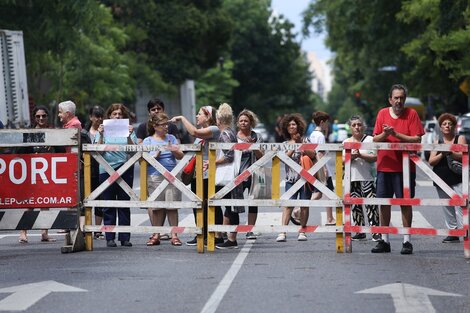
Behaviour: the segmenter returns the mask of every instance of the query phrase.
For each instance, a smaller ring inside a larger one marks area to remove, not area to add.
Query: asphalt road
[[[132,235],[133,247],[105,248],[105,241],[95,239],[93,251],[68,254],[60,254],[63,238],[51,231],[59,240],[55,243],[40,243],[38,231],[32,231],[29,244],[19,245],[17,232],[0,232],[0,311],[37,312],[260,312],[470,312],[470,260],[463,257],[463,244],[441,244],[442,237],[413,236],[414,251],[413,255],[400,255],[402,235],[391,235],[392,253],[377,255],[369,252],[375,244],[371,241],[353,242],[353,253],[335,253],[335,236],[331,234],[309,234],[307,242],[298,242],[292,233],[284,244],[275,242],[276,234],[263,234],[256,240],[247,241],[240,234],[239,249],[198,254],[193,246],[172,247],[167,240],[159,246],[149,247],[145,245],[148,235]],[[441,207],[421,207],[415,209],[432,227],[445,228]],[[417,195],[421,197],[437,197],[433,187],[418,186]],[[309,225],[322,223],[321,209],[311,209]],[[181,220],[192,212],[185,210],[180,212]],[[279,209],[264,209],[259,212],[279,212]],[[182,242],[190,239],[190,235],[181,235]],[[143,214],[141,210],[135,209],[132,214]],[[418,181],[424,178],[418,174]]]

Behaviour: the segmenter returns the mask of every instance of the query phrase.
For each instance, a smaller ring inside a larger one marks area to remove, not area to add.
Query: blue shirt
[[[169,171],[173,170],[177,163],[176,159],[171,151],[166,150],[161,152],[159,156],[156,160]],[[175,136],[170,134],[167,134],[164,140],[158,140],[151,136],[145,138],[142,143],[144,145],[167,145],[169,141],[173,145],[177,145],[178,142]],[[148,168],[148,175],[161,175],[153,166],[149,165]],[[155,157],[157,151],[150,151],[149,154]]]
[[[108,163],[113,169],[116,169],[126,162],[128,158],[128,153],[119,151],[112,152],[103,152],[102,156]],[[108,137],[104,136],[103,140],[103,144],[118,145],[127,145],[128,141],[127,137]],[[133,143],[137,144],[137,138],[135,132],[132,132],[130,136]],[[94,140],[94,144],[98,143],[101,137],[100,133],[97,133]],[[99,169],[100,174],[107,173],[104,168],[100,164]]]

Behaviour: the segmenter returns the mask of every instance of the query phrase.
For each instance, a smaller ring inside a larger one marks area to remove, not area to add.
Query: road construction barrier
[[[165,145],[123,145],[101,144],[85,144],[82,148],[84,155],[85,179],[85,197],[84,201],[85,209],[85,227],[84,225],[86,249],[90,251],[93,250],[92,232],[117,232],[140,233],[189,233],[197,235],[197,252],[204,252],[202,229],[203,225],[202,208],[203,189],[202,180],[202,152],[200,144],[193,144],[177,145],[181,151],[187,152],[174,169],[170,172],[153,157],[148,152],[153,151],[166,151],[173,147]],[[140,226],[92,225],[92,207],[111,207],[166,208],[197,209],[197,220],[196,227],[172,227]],[[193,157],[196,157],[196,195],[192,190],[176,177]],[[110,174],[108,179],[98,186],[95,190],[91,190],[91,156]],[[140,196],[120,177],[136,163],[140,161]],[[125,152],[132,154],[128,160],[115,171],[99,153],[111,151]],[[118,183],[131,199],[129,200],[99,200],[99,195],[114,183]],[[151,195],[147,195],[147,164],[151,165],[161,173],[165,179]],[[169,184],[173,184],[189,200],[185,201],[156,201],[157,198]]]
[[[24,129],[20,130],[2,129],[0,133],[0,192],[0,209],[8,210],[0,213],[0,230],[60,229],[72,230],[66,235],[66,245],[62,248],[62,252],[72,252],[84,250],[83,238],[79,228],[80,191],[78,186],[80,182],[78,149],[80,137],[78,129]],[[36,209],[39,208],[52,208],[67,209],[59,211],[23,212],[19,209]],[[64,153],[43,153],[45,147],[63,147]]]
[[[402,143],[374,143],[349,142],[344,143],[345,155],[344,198],[343,197],[345,222],[344,227],[346,246],[346,252],[352,252],[351,232],[368,233],[401,234],[439,236],[459,236],[464,237],[464,254],[466,258],[470,258],[469,226],[468,205],[469,171],[469,163],[468,146],[459,144],[424,144]],[[378,150],[402,151],[403,157],[402,161],[403,177],[403,198],[365,198],[351,197],[350,193],[351,179],[351,149]],[[351,226],[351,205],[398,205],[421,206],[461,206],[463,213],[463,229],[455,229],[413,228],[415,227],[355,226]],[[416,154],[412,151],[422,151],[462,152],[462,195],[458,194],[439,177],[432,170],[428,163],[424,161]],[[415,164],[435,183],[449,196],[449,199],[439,199],[411,198],[410,191],[410,161]]]
[[[266,233],[289,232],[336,232],[336,252],[343,252],[344,246],[342,220],[342,144],[299,144],[277,143],[209,143],[209,147],[208,218],[208,234],[207,247],[208,251],[214,251],[214,244],[215,232],[261,232]],[[309,225],[305,227],[274,225],[215,225],[215,206],[234,206],[276,207],[336,207],[336,226],[329,226]],[[239,175],[230,183],[215,193],[216,155],[216,150],[260,150],[264,151],[264,155]],[[272,162],[272,192],[271,199],[222,199],[246,179],[251,176],[253,172],[269,163]],[[287,150],[305,151],[309,150],[324,151],[325,155],[309,170],[304,170],[301,166],[286,155]],[[334,157],[336,168],[336,181],[335,192],[331,191],[327,186],[314,177],[315,173]],[[282,162],[299,174],[301,178],[285,193],[280,194],[280,166]],[[307,183],[310,183],[326,196],[329,200],[291,200],[290,197]],[[330,155],[335,152],[335,156]]]

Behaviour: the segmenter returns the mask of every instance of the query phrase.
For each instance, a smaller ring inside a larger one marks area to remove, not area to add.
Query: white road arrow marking
[[[14,293],[0,301],[0,311],[22,311],[26,310],[44,297],[53,292],[87,292],[87,290],[74,287],[53,281],[44,281],[42,282],[27,284],[5,288],[0,289],[0,293]]]
[[[431,313],[436,312],[428,296],[453,296],[455,297],[463,295],[444,292],[428,288],[408,284],[398,283],[394,283],[381,286],[356,292],[356,293],[367,294],[390,294],[392,297],[396,312],[399,313]]]

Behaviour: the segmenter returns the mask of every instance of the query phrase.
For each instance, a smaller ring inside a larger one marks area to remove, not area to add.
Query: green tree
[[[462,110],[457,97],[458,82],[467,76],[469,67],[467,50],[469,34],[468,30],[469,4],[464,0],[452,1],[448,0],[438,1],[370,1],[362,0],[351,2],[336,0],[318,0],[311,3],[304,13],[304,35],[308,36],[312,30],[319,32],[327,31],[327,44],[336,56],[334,62],[334,74],[337,84],[347,89],[347,99],[352,100],[356,91],[360,91],[369,106],[369,110],[376,110],[386,104],[387,92],[391,84],[399,82],[404,83],[410,88],[410,95],[418,96],[425,100],[438,97],[446,104],[446,108],[456,113]],[[342,105],[349,105],[345,98]]]
[[[196,98],[198,108],[205,105],[212,105],[216,107],[221,103],[225,102],[232,103],[232,99],[233,89],[240,85],[232,76],[233,63],[230,59],[217,66],[206,71],[202,77],[196,81]]]
[[[4,1],[0,3],[0,14],[1,28],[22,30],[24,34],[29,92],[38,102],[46,104],[72,98],[78,105],[79,111],[84,112],[84,104],[108,104],[113,98],[117,101],[132,97],[135,83],[130,77],[125,58],[118,50],[119,46],[124,44],[126,39],[125,34],[115,26],[109,9],[93,0],[75,1],[67,1],[50,0],[46,1]]]
[[[314,109],[315,99],[311,90],[311,76],[305,56],[301,54],[300,44],[296,41],[292,23],[280,16],[274,16],[270,7],[270,1],[228,0],[224,2],[224,6],[235,21],[234,34],[230,46],[230,59],[234,62],[233,77],[240,85],[234,89],[233,98],[233,106],[236,113],[244,108],[248,108],[259,114],[261,119],[268,125],[273,126],[277,116],[283,113],[297,111],[309,117]]]
[[[105,4],[111,8],[115,18],[124,29],[129,38],[125,50],[139,54],[146,62],[145,66],[159,73],[165,82],[178,86],[186,79],[198,79],[208,69],[214,66],[226,48],[232,29],[231,18],[221,6],[221,0],[206,0],[200,1],[182,0],[178,1],[168,0],[102,0]]]

